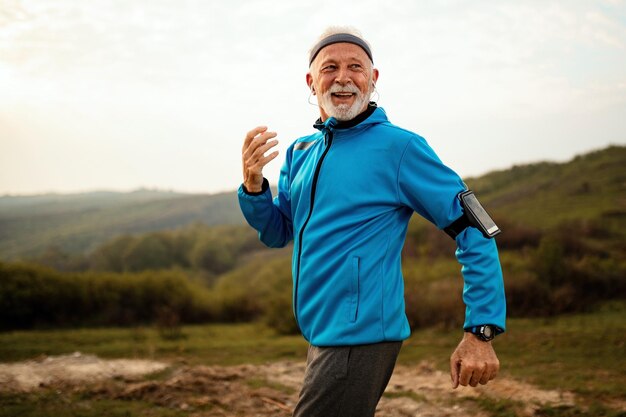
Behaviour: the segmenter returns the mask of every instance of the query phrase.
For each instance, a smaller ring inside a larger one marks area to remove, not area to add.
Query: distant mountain
[[[226,224],[243,224],[244,220],[239,210],[235,192],[210,195],[186,194],[145,190],[140,190],[128,193],[110,192],[98,192],[66,195],[52,194],[29,196],[0,196],[0,259],[11,260],[35,256],[50,246],[55,246],[67,252],[87,252],[113,237],[123,234],[134,234],[166,229],[172,229],[199,222],[209,225]]]
[[[242,225],[244,221],[239,209],[235,192],[210,195],[186,194],[148,190],[140,190],[130,193],[102,192],[66,195],[10,196],[0,197],[0,260],[12,260],[36,256],[52,245],[68,252],[89,252],[104,242],[122,234],[137,234],[167,229],[174,229],[198,222],[210,225]],[[548,229],[570,221],[582,221],[591,220],[612,223],[612,228],[626,237],[626,146],[612,146],[607,148],[581,155],[566,163],[543,162],[518,166],[465,180],[469,187],[475,191],[494,218],[539,229]]]

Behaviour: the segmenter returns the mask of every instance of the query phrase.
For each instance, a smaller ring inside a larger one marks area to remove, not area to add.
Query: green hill
[[[0,328],[8,328],[69,324],[125,325],[171,317],[182,320],[244,321],[262,318],[276,330],[290,332],[296,329],[290,310],[292,277],[289,247],[273,251],[262,246],[253,230],[243,223],[234,192],[210,196],[147,192],[135,193],[3,198],[0,205],[0,244],[13,249],[12,256],[25,258],[28,263],[0,262]],[[626,207],[624,196],[626,181],[626,147],[614,146],[580,156],[566,163],[540,163],[518,166],[467,180],[504,231],[497,239],[505,281],[509,316],[545,316],[590,310],[606,300],[626,298],[626,231]],[[413,328],[437,324],[457,328],[463,321],[462,286],[453,240],[416,215],[410,224],[402,258],[408,321]],[[176,300],[167,293],[179,287],[186,290]],[[83,312],[68,322],[74,306],[82,306]],[[152,276],[161,286],[152,285]]]
[[[469,186],[477,191],[482,201],[487,204],[494,216],[499,216],[542,229],[550,228],[566,221],[623,218],[626,214],[626,146],[611,146],[604,149],[578,156],[566,163],[552,163],[546,162],[517,166],[503,171],[493,172],[478,178],[470,178],[466,181]]]
[[[235,193],[226,193],[211,195],[200,195],[140,190],[128,193],[106,192],[66,195],[10,196],[0,197],[0,259],[11,260],[36,256],[52,245],[68,252],[89,252],[104,242],[119,235],[144,233],[158,230],[179,228],[199,221],[207,225],[230,224],[243,224],[243,218],[237,206]]]
[[[53,245],[66,252],[85,253],[92,251],[105,242],[124,234],[138,234],[169,229],[176,229],[195,223],[210,225],[244,225],[234,192],[211,195],[185,194],[145,190],[130,193],[103,192],[68,195],[12,196],[0,197],[0,260],[10,260],[35,257]],[[626,218],[626,146],[612,146],[607,148],[581,155],[566,163],[543,162],[517,166],[466,180],[468,186],[474,190],[493,216],[504,226],[503,240],[519,232],[520,228],[528,234],[528,230],[544,231],[573,222],[595,222],[623,237]],[[420,229],[423,222],[416,219],[413,223]]]

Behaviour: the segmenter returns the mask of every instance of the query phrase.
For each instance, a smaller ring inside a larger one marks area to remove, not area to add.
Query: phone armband
[[[482,206],[474,194],[470,189],[459,193],[458,197],[463,208],[464,214],[443,230],[454,239],[460,233],[466,228],[471,226],[477,228],[487,238],[492,238],[501,233],[500,229]]]

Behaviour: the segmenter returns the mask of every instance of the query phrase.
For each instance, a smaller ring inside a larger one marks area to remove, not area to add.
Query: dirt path
[[[304,364],[297,362],[276,362],[257,366],[245,365],[228,367],[214,366],[191,366],[133,359],[104,360],[91,355],[75,354],[9,364],[0,364],[0,391],[26,392],[48,387],[60,390],[86,391],[94,400],[105,399],[138,400],[188,411],[191,417],[245,416],[249,417],[288,416],[296,401],[304,370]],[[531,416],[539,405],[574,405],[574,396],[570,393],[548,391],[510,379],[499,378],[487,387],[451,389],[448,374],[438,371],[429,362],[415,366],[397,366],[386,392],[378,407],[377,417],[401,417],[405,416],[436,417],[459,416],[488,417],[472,398],[512,399],[524,404],[520,413]],[[146,379],[145,375],[163,372],[158,378]]]

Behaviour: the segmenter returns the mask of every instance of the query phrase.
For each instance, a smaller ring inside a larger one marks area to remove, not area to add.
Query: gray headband
[[[350,43],[358,46],[362,48],[366,53],[372,62],[373,63],[372,53],[369,47],[365,41],[358,37],[351,34],[345,33],[339,33],[337,34],[331,35],[319,41],[311,51],[310,58],[309,66],[310,66],[320,51],[323,48],[332,44],[341,43]]]

